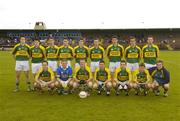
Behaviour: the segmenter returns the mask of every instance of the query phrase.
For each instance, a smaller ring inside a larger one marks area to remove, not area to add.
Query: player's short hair
[[[140,67],[145,67],[145,64],[144,63],[140,63],[139,66]]]
[[[130,35],[129,40],[135,39],[136,42],[136,37],[135,36],[131,36]]]
[[[68,38],[66,37],[64,37],[63,40],[68,40]]]
[[[84,59],[80,59],[80,61],[85,61],[86,63],[86,60]]]
[[[67,59],[62,59],[61,62],[67,62]]]
[[[155,38],[151,35],[148,35],[147,38]]]
[[[32,40],[35,42],[36,41],[41,42],[39,41],[41,40],[37,39]]]
[[[41,63],[47,63],[48,66],[48,61],[45,60]]]
[[[102,60],[98,63],[104,63],[105,65],[105,61],[103,60]]]
[[[84,42],[84,38],[82,37],[81,36],[79,40],[83,40]]]
[[[94,42],[96,40],[100,41],[99,38],[94,38]]]
[[[19,40],[23,38],[27,39],[26,38],[25,36],[21,36],[20,35]]]
[[[51,37],[47,40],[51,41],[49,40],[54,41],[54,38]]]
[[[118,39],[118,36],[117,35],[114,35],[110,38],[112,39],[114,38]]]
[[[124,60],[121,60],[121,63],[126,63],[124,64],[128,63]]]
[[[156,63],[162,63],[163,64],[164,63],[163,60],[157,60]]]
[[[20,38],[27,38],[24,36],[20,36]]]
[[[81,42],[85,42],[84,38],[80,38],[78,42],[83,41]]]

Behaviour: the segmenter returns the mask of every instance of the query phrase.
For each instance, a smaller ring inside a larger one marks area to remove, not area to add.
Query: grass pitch
[[[129,94],[131,95],[127,97],[123,95],[117,96],[113,93],[111,93],[111,96],[107,97],[104,95],[99,96],[94,93],[89,97],[85,99],[81,99],[76,95],[66,95],[61,96],[56,94],[54,95],[49,95],[48,93],[40,94],[36,92],[26,92],[26,84],[23,75],[20,85],[21,92],[15,93],[13,91],[15,87],[15,76],[14,65],[15,63],[10,53],[11,52],[0,52],[0,121],[176,121],[180,120],[180,63],[180,51],[161,51],[160,58],[165,61],[165,65],[169,70],[171,75],[171,79],[169,95],[167,98],[163,97],[162,94],[158,97],[151,93],[146,96],[135,96],[133,91]]]

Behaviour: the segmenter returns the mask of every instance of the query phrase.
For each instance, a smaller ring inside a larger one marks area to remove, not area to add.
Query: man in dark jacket
[[[158,96],[160,92],[159,87],[162,86],[164,90],[164,96],[166,97],[168,96],[168,92],[167,94],[169,87],[170,79],[170,75],[166,68],[163,66],[163,62],[162,60],[158,60],[156,63],[156,67],[153,67],[149,69],[149,72],[153,80],[152,88],[156,95]]]

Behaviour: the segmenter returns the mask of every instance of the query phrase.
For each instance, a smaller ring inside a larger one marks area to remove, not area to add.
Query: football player
[[[103,59],[105,55],[105,53],[104,48],[99,45],[99,41],[100,40],[96,39],[94,41],[94,45],[91,49],[90,47],[90,54],[91,64],[90,62],[91,71],[93,75],[94,78],[94,75],[95,71],[98,67],[99,69],[99,63],[102,59],[103,61]]]
[[[148,36],[147,42],[147,46],[146,44],[142,49],[142,57],[146,67],[148,69],[152,67],[155,67],[156,65],[157,58],[159,57],[159,49],[157,45],[153,44],[154,40],[153,36]]]
[[[130,94],[128,93],[130,89],[131,88],[130,83],[132,80],[132,74],[129,68],[127,68],[127,64],[125,60],[122,60],[120,65],[121,66],[117,68],[115,72],[115,77],[113,83],[113,87],[114,87],[116,91],[116,95],[119,95],[120,92],[118,92],[123,90],[125,91],[125,95],[127,96]]]
[[[167,97],[168,95],[169,86],[170,80],[170,75],[168,70],[164,67],[163,62],[162,60],[158,60],[156,63],[156,67],[153,67],[149,69],[149,71],[153,80],[153,82],[152,87],[156,95],[158,96],[160,92],[159,87],[162,86],[164,90],[164,96]]]
[[[13,91],[15,92],[19,91],[19,87],[20,79],[21,72],[25,72],[26,81],[28,86],[28,87],[27,91],[31,91],[31,89],[29,77],[29,62],[30,50],[30,46],[26,44],[26,38],[24,37],[20,37],[20,43],[16,44],[13,49],[12,53],[14,58],[16,62],[15,68],[16,74],[16,89]]]
[[[98,90],[98,94],[100,95],[102,91],[106,91],[106,95],[110,95],[110,90],[112,86],[110,74],[110,72],[108,68],[105,68],[105,63],[102,59],[99,63],[99,68],[97,68],[95,72],[95,76],[94,81],[93,88]]]
[[[107,47],[106,51],[107,57],[108,57],[110,62],[109,63],[109,67],[111,74],[112,78],[114,77],[114,73],[117,67],[118,68],[120,66],[120,62],[123,57],[124,51],[124,47],[122,45],[118,44],[118,40],[117,36],[113,36],[111,42],[112,40],[112,44]]]

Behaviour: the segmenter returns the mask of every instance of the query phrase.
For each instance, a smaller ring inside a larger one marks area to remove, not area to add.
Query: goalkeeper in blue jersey
[[[73,83],[72,73],[72,69],[69,65],[68,67],[68,63],[67,60],[63,60],[59,63],[61,63],[59,67],[58,68],[56,74],[57,72],[56,78],[57,76],[57,82],[56,80],[55,85],[58,89],[58,93],[61,94],[66,94],[68,93],[68,89],[67,91],[68,87],[70,91],[70,87],[72,87]]]
[[[152,88],[156,95],[158,96],[160,93],[159,87],[162,86],[164,90],[164,96],[167,97],[168,95],[168,93],[167,93],[169,89],[170,77],[170,75],[166,68],[163,66],[163,62],[162,60],[158,60],[156,63],[156,67],[153,67],[149,69],[149,71],[153,80]]]

